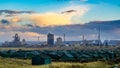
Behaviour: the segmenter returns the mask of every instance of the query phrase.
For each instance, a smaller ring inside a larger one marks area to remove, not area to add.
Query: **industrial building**
[[[15,39],[11,42],[5,41],[3,44],[3,46],[8,47],[21,47],[27,44],[26,43],[25,39],[24,38],[21,42],[20,40],[20,36],[17,35],[19,34],[14,34],[16,35],[12,37]]]
[[[54,34],[48,33],[47,38],[47,44],[50,45],[54,45]]]
[[[59,46],[63,45],[63,42],[61,37],[58,37],[56,40],[56,45]]]

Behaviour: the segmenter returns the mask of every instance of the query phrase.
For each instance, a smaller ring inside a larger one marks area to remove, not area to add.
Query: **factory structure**
[[[47,45],[50,46],[54,46],[52,45],[57,46],[62,46],[64,42],[63,42],[61,37],[56,38],[56,43],[54,39],[54,34],[48,33],[47,38]],[[64,36],[65,38],[65,35]]]
[[[47,44],[51,46],[54,45],[54,34],[48,33],[47,38]]]
[[[59,36],[56,40],[56,45],[58,45],[62,46],[63,44],[62,38],[60,37]]]
[[[4,47],[43,47],[50,46],[48,47],[61,46],[77,46],[90,45],[88,46],[92,45],[99,46],[104,45],[105,46],[112,45],[110,46],[115,45],[120,45],[120,40],[104,40],[102,43],[100,36],[101,38],[100,34],[100,30],[99,28],[98,37],[97,36],[96,40],[87,40],[84,35],[83,35],[81,40],[77,41],[67,41],[64,33],[63,36],[63,37],[58,36],[57,38],[53,36],[55,35],[51,33],[48,33],[47,36],[47,40],[45,42],[41,42],[41,44],[40,41],[37,41],[38,43],[29,44],[29,43],[25,41],[27,40],[23,39],[21,40],[20,36],[17,34],[16,34],[12,37],[14,38],[13,41],[10,42],[6,41],[1,45]],[[38,39],[39,40],[40,36]],[[39,42],[40,44],[39,46]]]
[[[22,47],[26,45],[26,40],[24,39],[23,38],[21,42],[20,40],[20,36],[17,35],[19,34],[14,34],[16,35],[12,37],[15,39],[11,42],[5,41],[2,45],[6,47]]]

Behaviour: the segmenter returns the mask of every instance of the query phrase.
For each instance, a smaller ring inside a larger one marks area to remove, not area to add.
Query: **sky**
[[[119,36],[120,30],[119,24],[120,22],[120,0],[0,0],[0,40],[1,42],[6,41],[11,41],[13,40],[12,35],[13,37],[15,33],[18,33],[21,37],[21,39],[25,38],[26,40],[31,41],[36,41],[38,36],[40,36],[40,41],[46,41],[46,37],[47,33],[51,32],[51,33],[55,34],[55,38],[60,37],[58,36],[62,37],[64,33],[67,35],[67,40],[81,40],[82,35],[86,35],[86,39],[97,39],[97,30],[100,26],[102,33],[102,37],[101,37],[103,40],[108,39],[120,39],[120,34]],[[107,35],[110,33],[111,33],[111,35]],[[114,27],[113,25],[114,23]]]

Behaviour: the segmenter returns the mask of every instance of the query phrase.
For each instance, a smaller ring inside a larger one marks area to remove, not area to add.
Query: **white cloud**
[[[73,24],[77,24],[75,23],[79,24],[83,24],[83,22],[81,22],[81,18],[85,13],[86,15],[86,11],[87,13],[90,9],[90,6],[88,5],[71,5],[71,6],[63,8],[64,9],[60,9],[60,11],[66,11],[71,10],[75,10],[75,12],[72,12],[68,14],[67,13],[68,17],[70,17],[72,25]]]

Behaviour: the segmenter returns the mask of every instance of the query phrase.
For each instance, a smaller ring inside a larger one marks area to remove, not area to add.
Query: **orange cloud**
[[[16,23],[14,22],[19,22],[20,20],[19,16],[15,16],[9,21]]]
[[[51,12],[50,14],[50,12],[42,14],[32,14],[28,15],[30,20],[31,20],[36,24],[43,27],[46,26],[50,26],[63,25],[72,24],[76,23],[79,24],[77,23],[82,24],[84,23],[81,23],[81,19],[80,19],[89,9],[88,5],[73,5],[65,8],[61,8],[63,9],[57,10],[59,11],[57,12],[62,11],[59,13]],[[61,12],[68,11],[70,10],[75,10],[75,12],[67,13],[61,13]]]
[[[30,20],[31,20],[36,24],[40,26],[49,26],[62,25],[66,25],[71,23],[70,19],[71,20],[72,19],[68,16],[63,14],[49,13],[45,13],[47,14],[34,14],[30,15]]]
[[[24,32],[24,35],[31,37],[35,37],[40,36],[40,34],[32,32]],[[20,34],[21,34],[21,33],[20,32]]]

